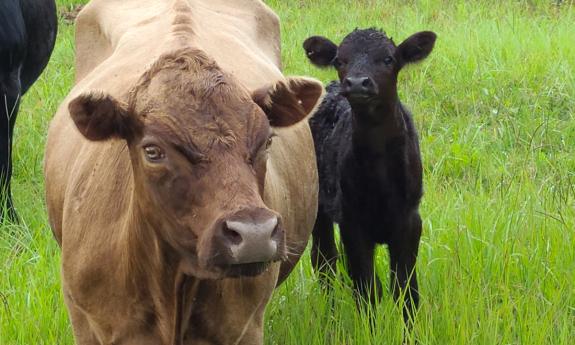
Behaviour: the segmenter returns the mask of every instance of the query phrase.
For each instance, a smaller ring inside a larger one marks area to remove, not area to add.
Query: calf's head
[[[88,139],[97,141],[112,138],[125,140],[130,153],[135,189],[134,197],[141,214],[163,240],[178,252],[188,274],[203,278],[214,278],[260,274],[266,267],[267,263],[283,259],[286,254],[285,236],[281,216],[264,204],[262,197],[266,172],[267,152],[272,142],[273,128],[290,126],[305,118],[315,106],[323,90],[320,82],[305,78],[288,78],[249,94],[233,77],[221,71],[215,62],[199,51],[188,49],[162,56],[141,78],[131,91],[126,105],[107,94],[88,93],[78,96],[69,105],[70,113],[79,131]]]
[[[425,59],[433,49],[436,38],[435,33],[428,31],[419,32],[409,37],[398,46],[382,32],[375,29],[360,30],[356,29],[345,37],[339,46],[328,39],[320,36],[313,36],[306,39],[303,45],[309,60],[314,64],[321,67],[333,66],[337,70],[341,84],[341,93],[352,103],[364,103],[396,95],[397,75],[404,65]]]

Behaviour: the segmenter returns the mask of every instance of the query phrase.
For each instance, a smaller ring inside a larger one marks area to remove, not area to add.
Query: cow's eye
[[[163,150],[159,147],[155,145],[148,145],[144,147],[144,151],[147,159],[151,162],[156,162],[160,161],[165,158],[165,154]]]
[[[384,64],[389,65],[393,62],[393,58],[390,56],[388,56],[383,59]]]
[[[343,61],[336,57],[333,62],[333,64],[335,68],[339,68],[345,65],[345,61],[344,63]]]
[[[262,158],[267,156],[267,152],[271,145],[273,140],[273,137],[275,137],[275,134],[271,134],[266,141],[261,144],[257,150],[253,152],[247,160],[250,165],[254,164],[256,162]]]
[[[268,149],[269,149],[269,148],[271,145],[272,144],[274,135],[273,135],[271,136],[267,139],[267,140],[265,144],[265,148]]]

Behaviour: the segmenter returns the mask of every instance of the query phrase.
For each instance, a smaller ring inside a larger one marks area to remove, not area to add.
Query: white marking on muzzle
[[[230,221],[226,221],[226,225],[228,229],[235,231],[241,236],[242,240],[239,244],[233,244],[229,247],[237,264],[253,263],[258,262],[266,262],[271,260],[277,252],[278,244],[276,240],[272,239],[272,235],[278,223],[278,217],[273,217],[265,221],[258,223],[252,222]]]

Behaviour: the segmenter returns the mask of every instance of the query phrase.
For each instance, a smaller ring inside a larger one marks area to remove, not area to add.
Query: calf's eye
[[[384,64],[389,65],[393,62],[393,61],[392,57],[388,56],[383,59]]]
[[[151,162],[157,162],[165,158],[165,154],[161,148],[155,145],[148,145],[144,147],[144,151],[147,159]]]

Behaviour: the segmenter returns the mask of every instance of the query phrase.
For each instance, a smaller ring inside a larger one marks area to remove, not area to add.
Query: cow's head
[[[397,76],[402,67],[407,64],[423,60],[429,55],[433,48],[436,38],[435,33],[428,31],[419,32],[409,37],[398,46],[382,32],[375,29],[358,30],[356,29],[345,37],[339,47],[327,38],[319,36],[313,36],[306,39],[303,45],[309,60],[314,64],[321,67],[333,66],[337,69],[341,85],[341,93],[352,103],[363,103],[387,97],[396,93]]]
[[[221,71],[216,64],[201,52],[187,49],[160,58],[142,77],[130,94],[128,104],[123,104],[109,95],[89,93],[78,96],[68,105],[71,115],[79,131],[90,140],[122,139],[127,141],[133,167],[136,202],[163,240],[179,253],[188,274],[203,278],[217,278],[229,276],[254,275],[263,272],[269,262],[284,259],[286,254],[285,235],[280,215],[266,206],[262,199],[269,147],[272,143],[273,128],[290,126],[304,119],[314,108],[323,91],[321,83],[312,79],[293,77],[275,83],[250,94],[231,76]]]

